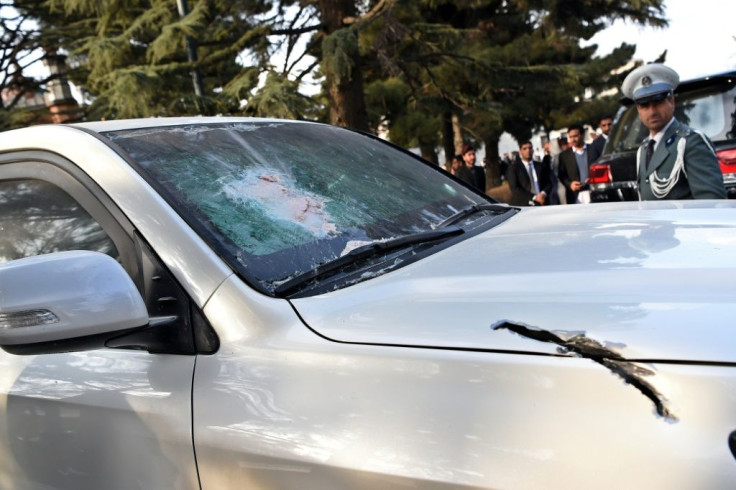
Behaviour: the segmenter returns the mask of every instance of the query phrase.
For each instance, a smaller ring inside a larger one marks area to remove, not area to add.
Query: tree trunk
[[[496,187],[502,185],[500,166],[500,159],[498,155],[498,142],[500,138],[500,135],[492,135],[488,137],[484,141],[486,152],[486,173],[488,185],[490,187]]]
[[[445,155],[445,166],[446,170],[450,171],[452,159],[457,152],[455,151],[452,112],[448,110],[443,113],[442,126],[442,145]]]
[[[334,66],[323,59],[322,64],[326,80],[330,123],[334,125],[353,128],[368,131],[368,122],[363,89],[363,80],[360,56],[356,49],[352,57],[352,64],[348,73],[335,73]],[[343,20],[347,17],[354,17],[356,13],[355,0],[319,0],[319,7],[325,36],[329,36],[341,29],[346,29]],[[328,52],[323,55],[329,56]]]
[[[462,128],[460,123],[460,119],[459,115],[455,112],[453,112],[452,117],[453,137],[455,149],[455,154],[460,154],[462,150],[464,143],[464,136]]]
[[[339,126],[348,127],[365,131],[369,130],[363,95],[363,87],[362,78],[354,78],[346,83],[336,83],[333,77],[328,73],[326,79],[328,85],[329,115],[331,124]]]
[[[434,164],[434,165],[438,165],[437,153],[433,144],[431,143],[424,143],[420,142],[420,150],[422,158]]]

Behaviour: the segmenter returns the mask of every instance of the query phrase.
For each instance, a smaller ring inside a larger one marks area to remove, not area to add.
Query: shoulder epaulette
[[[679,135],[677,136],[688,137],[695,132],[692,128],[685,126],[681,126],[680,128],[676,129],[675,134]]]

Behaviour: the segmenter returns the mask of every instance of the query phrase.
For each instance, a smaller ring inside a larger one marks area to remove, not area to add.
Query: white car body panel
[[[726,446],[727,435],[736,425],[736,378],[732,368],[711,366],[647,365],[658,388],[672,403],[677,422],[658,416],[648,398],[603,367],[587,359],[401,347],[387,347],[331,342],[305,329],[283,306],[278,316],[268,307],[269,325],[262,324],[263,312],[246,301],[245,287],[234,278],[225,283],[208,304],[207,313],[218,332],[226,332],[220,352],[198,358],[194,392],[195,442],[203,488],[247,487],[252,488],[456,488],[463,484],[473,488],[636,488],[644,483],[647,488],[718,488],[736,479],[736,465]]]
[[[86,352],[16,357],[0,350],[0,462],[0,488],[12,490],[44,488],[99,489],[102,481],[107,488],[156,488],[189,489],[199,488],[192,445],[191,418],[191,377],[194,367],[194,357],[153,355],[145,352],[104,350]]]

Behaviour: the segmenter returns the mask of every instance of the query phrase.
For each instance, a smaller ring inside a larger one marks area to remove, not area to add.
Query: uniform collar
[[[650,136],[648,141],[650,140],[654,140],[655,142],[655,148],[659,145],[660,141],[664,138],[665,134],[675,120],[674,116],[662,130],[657,133],[653,136]]]

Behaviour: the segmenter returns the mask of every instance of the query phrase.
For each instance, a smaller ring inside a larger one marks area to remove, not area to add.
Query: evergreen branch
[[[288,68],[285,73],[290,73],[302,59],[309,55],[314,47],[321,42],[321,38],[317,37],[311,40],[304,49],[302,53]],[[318,66],[321,62],[321,59],[317,58],[314,63],[311,64],[306,71],[301,74],[298,78],[299,79],[303,78],[307,73],[312,71],[317,64]]]
[[[121,32],[118,38],[132,40],[138,38],[140,33],[147,28],[155,28],[157,21],[169,19],[171,15],[169,10],[165,4],[159,4],[158,8],[153,8],[149,10],[143,15],[138,16],[131,24],[128,28]],[[170,35],[173,29],[180,27],[181,22],[175,23],[164,26],[161,33],[150,45],[151,55],[152,59],[156,59],[157,49],[160,45],[168,41],[167,35]],[[156,44],[157,40],[164,38],[164,42]],[[186,30],[189,26],[185,24],[181,30]]]
[[[315,59],[313,63],[298,75],[295,79],[296,81],[301,82],[304,77],[308,74],[312,72],[316,67],[320,65],[320,60]]]
[[[442,98],[448,101],[457,107],[464,110],[468,109],[467,105],[460,100],[454,97],[451,92],[445,90],[443,84],[439,83],[434,74],[431,68],[427,66],[425,70],[433,84],[439,91]]]
[[[300,35],[293,34],[287,35],[287,47],[284,62],[284,66],[285,70],[288,65],[289,60],[294,47],[296,43],[296,39]],[[289,28],[293,29],[301,15],[304,10],[302,7],[293,18],[290,23]]]
[[[153,64],[160,62],[167,57],[181,53],[182,47],[186,45],[186,39],[192,35],[188,34],[194,30],[183,20],[164,26],[159,36],[154,39],[148,46],[146,56],[149,62]]]
[[[263,27],[250,30],[245,34],[233,45],[215,52],[211,53],[206,57],[196,62],[182,61],[174,61],[163,64],[153,65],[132,65],[112,71],[105,78],[112,80],[120,73],[128,74],[131,73],[144,73],[159,76],[171,73],[187,73],[194,69],[217,64],[224,59],[232,55],[239,53],[248,42],[254,37],[262,34],[267,28]]]
[[[321,24],[312,25],[298,28],[278,29],[271,29],[267,35],[288,35],[288,36],[305,34],[306,33],[318,31],[324,27],[324,25],[320,23]]]
[[[268,27],[264,26],[258,26],[247,31],[229,46],[210,53],[207,58],[200,61],[200,64],[207,65],[217,63],[230,56],[239,54],[245,47],[245,46],[255,38],[263,37],[267,35]]]
[[[291,73],[291,71],[295,69],[298,63],[302,61],[308,54],[308,50],[304,50],[298,58],[292,62],[289,66],[285,68],[282,74],[286,74]],[[316,60],[318,65],[320,61],[321,60]]]
[[[432,53],[421,54],[421,53],[415,55],[407,59],[410,61],[419,61],[430,60],[446,58],[453,60],[462,61],[466,61],[472,63],[476,63],[479,61],[475,58],[470,56],[464,55],[458,53],[443,51],[436,51]]]

